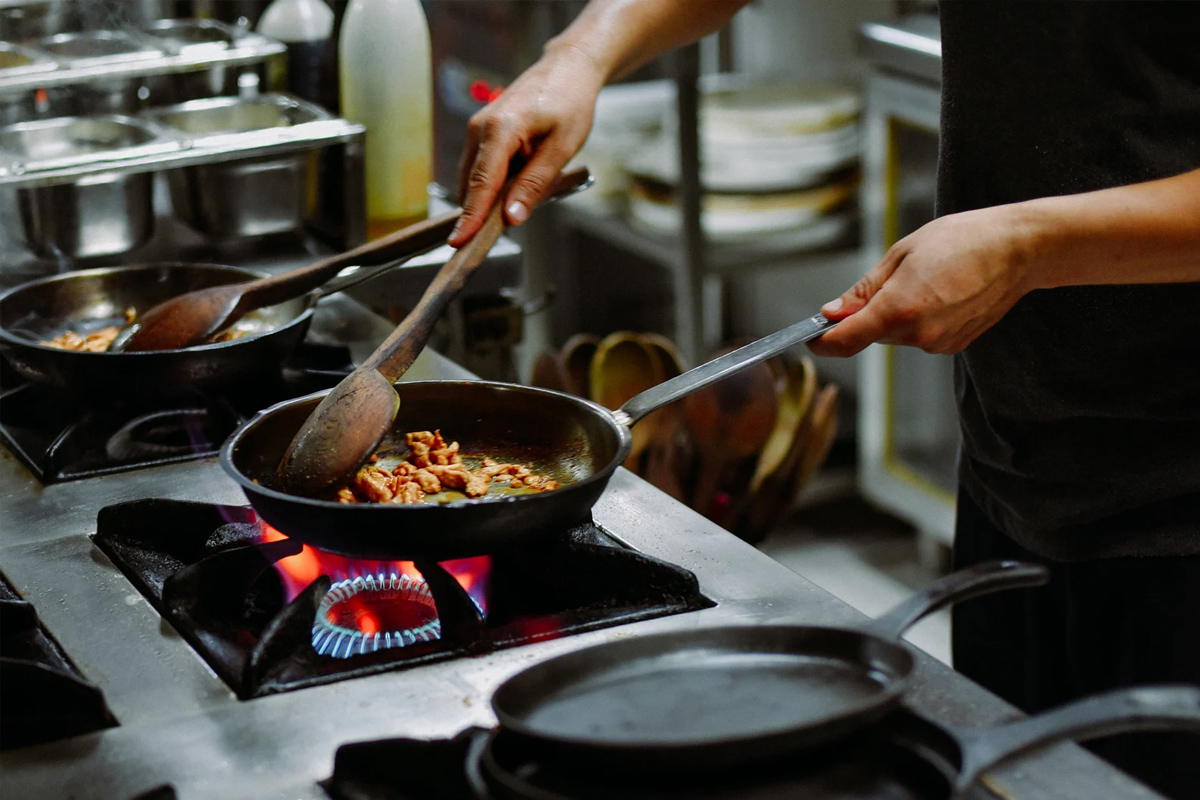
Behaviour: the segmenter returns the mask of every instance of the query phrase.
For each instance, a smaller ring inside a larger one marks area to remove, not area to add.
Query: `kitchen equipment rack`
[[[680,49],[675,56],[673,77],[678,128],[679,183],[678,192],[682,223],[679,235],[666,237],[652,234],[635,227],[626,217],[566,203],[555,209],[556,220],[570,230],[597,239],[669,270],[673,289],[674,329],[671,336],[691,363],[696,363],[724,339],[723,311],[726,280],[744,270],[791,264],[847,262],[858,272],[858,227],[853,223],[846,226],[843,233],[813,247],[798,237],[772,236],[755,241],[715,243],[708,240],[701,224],[700,144],[699,140],[700,64],[699,45],[693,44]]]
[[[335,246],[351,247],[365,240],[363,186],[363,145],[365,130],[362,126],[334,116],[315,104],[285,95],[260,95],[264,98],[277,98],[303,112],[304,120],[292,125],[233,133],[189,134],[155,122],[152,115],[142,116],[141,121],[152,126],[156,134],[153,148],[144,145],[112,149],[91,159],[23,159],[17,154],[0,149],[0,187],[5,189],[32,188],[75,182],[84,177],[96,175],[145,173],[326,148],[336,148],[331,157],[341,165],[340,203],[328,203],[329,207],[339,209],[340,219],[319,221],[317,227],[328,234]]]
[[[36,42],[20,42],[21,49],[34,56],[38,69],[0,70],[0,95],[81,84],[99,80],[105,81],[189,72],[220,67],[243,66],[262,62],[285,53],[287,47],[282,43],[258,34],[211,20],[198,21],[205,28],[225,36],[225,46],[198,44],[173,44],[168,35],[156,36],[149,30],[121,30],[121,34],[149,48],[142,57],[127,60],[101,58],[76,60],[55,56],[40,49]]]

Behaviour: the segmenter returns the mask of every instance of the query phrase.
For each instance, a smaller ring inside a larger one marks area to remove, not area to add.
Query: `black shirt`
[[[1065,561],[1116,556],[1200,553],[1200,284],[1136,285],[1071,287],[1031,292],[956,358],[956,383],[964,445],[959,474],[962,486],[1002,530],[1030,550]],[[1200,168],[1200,2],[991,2],[948,0],[941,3],[943,77],[938,209],[939,215],[1047,196],[1074,194],[1167,177]]]

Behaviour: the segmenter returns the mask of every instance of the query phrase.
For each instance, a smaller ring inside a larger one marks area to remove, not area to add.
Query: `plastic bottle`
[[[327,41],[333,32],[334,12],[323,0],[274,0],[263,13],[257,25],[257,32],[287,44],[287,71],[286,84],[289,92],[310,101],[320,102],[320,62]]]
[[[419,0],[351,0],[343,19],[339,41],[339,70],[342,116],[366,126],[365,170],[368,238],[377,238],[428,216],[427,187],[432,177],[432,76],[430,34],[427,21]]]

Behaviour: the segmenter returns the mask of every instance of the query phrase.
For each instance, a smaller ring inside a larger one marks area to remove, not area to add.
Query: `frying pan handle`
[[[1163,685],[1118,690],[1080,700],[1034,716],[989,729],[961,729],[953,732],[962,750],[963,763],[951,797],[959,799],[984,772],[1004,760],[1043,744],[1066,739],[1085,740],[1117,733],[1144,731],[1180,731],[1200,734],[1200,688],[1183,685]]]
[[[907,629],[926,616],[954,602],[958,602],[1004,590],[1040,586],[1049,581],[1049,571],[1044,566],[1006,560],[983,562],[945,576],[901,603],[873,621],[869,626],[873,632],[889,639],[898,639]]]
[[[251,303],[254,308],[280,303],[316,289],[337,276],[340,271],[349,266],[395,265],[444,243],[461,214],[461,208],[414,224],[393,233],[301,268],[257,280],[247,289],[243,302]],[[340,290],[321,291],[321,296]],[[365,275],[357,280],[364,280],[369,276]]]
[[[756,363],[776,355],[791,347],[814,339],[835,327],[837,323],[817,314],[668,380],[636,395],[621,406],[614,414],[619,423],[629,427],[648,414],[689,394]]]
[[[494,730],[481,729],[473,733],[469,743],[464,762],[464,770],[466,779],[475,797],[479,800],[493,800],[493,796],[484,776],[482,763],[484,754],[495,734]]]

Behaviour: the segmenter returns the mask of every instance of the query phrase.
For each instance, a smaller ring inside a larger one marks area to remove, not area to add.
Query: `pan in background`
[[[120,397],[165,396],[227,386],[273,373],[304,337],[312,317],[312,306],[302,297],[258,311],[239,324],[247,335],[230,341],[176,350],[148,352],[95,353],[64,350],[39,343],[69,330],[85,333],[113,325],[125,325],[125,308],[147,309],[167,299],[197,289],[261,278],[261,273],[228,266],[192,264],[160,264],[82,270],[28,282],[0,295],[0,353],[28,380],[90,395]]]

